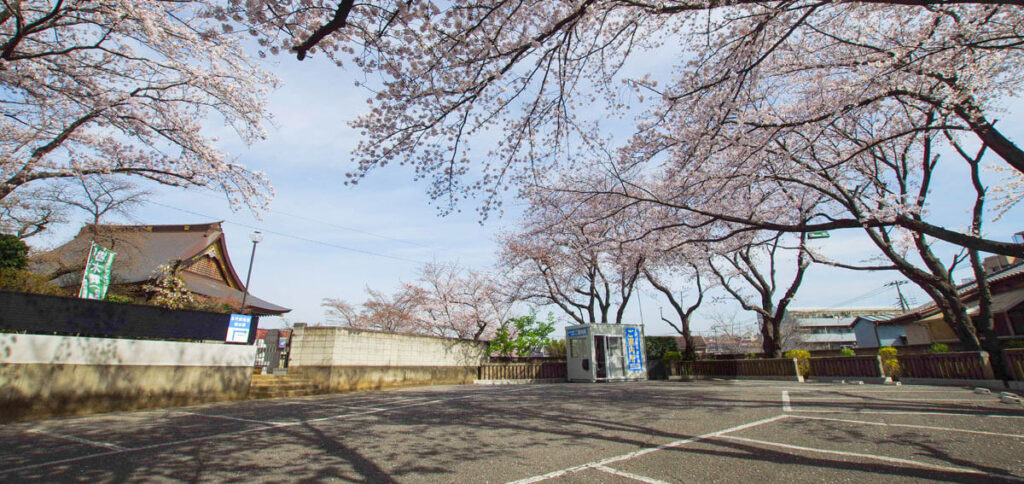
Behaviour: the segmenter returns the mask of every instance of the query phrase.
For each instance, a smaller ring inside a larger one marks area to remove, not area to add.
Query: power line
[[[266,211],[274,214],[306,220],[340,229],[384,239],[433,250],[437,250],[435,247],[395,237],[375,233],[322,220],[303,215],[271,209],[267,208]],[[208,198],[221,199],[221,197],[206,191],[195,191]]]
[[[260,231],[278,236],[316,244],[338,249],[345,250],[380,257],[422,265],[428,264],[422,261],[361,249],[331,243],[276,231],[253,225],[224,219],[225,223]],[[185,213],[218,221],[221,217],[215,217],[197,212],[153,201],[149,201],[149,203]]]

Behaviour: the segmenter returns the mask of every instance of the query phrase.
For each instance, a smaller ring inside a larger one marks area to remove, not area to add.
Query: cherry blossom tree
[[[232,205],[261,210],[273,194],[263,173],[247,169],[216,147],[219,140],[206,132],[204,122],[222,123],[248,144],[265,136],[260,124],[266,116],[266,93],[277,82],[243,55],[237,34],[230,32],[230,25],[211,16],[216,5],[211,1],[55,1],[33,0],[0,3],[0,170],[0,200],[45,181],[99,174],[133,175],[173,186],[214,188],[225,192]]]
[[[492,277],[483,272],[463,269],[454,264],[430,263],[421,268],[419,277],[414,283],[402,283],[392,295],[366,287],[368,299],[357,306],[338,298],[327,298],[322,301],[326,319],[349,327],[382,331],[428,335],[479,341],[489,339],[510,317],[516,301],[515,297],[506,292]]]
[[[353,124],[365,135],[356,153],[360,166],[352,174],[354,182],[374,168],[394,162],[414,165],[418,178],[431,179],[430,194],[447,207],[472,195],[484,195],[483,212],[493,208],[504,185],[530,186],[550,167],[587,168],[588,160],[577,157],[579,147],[603,141],[609,129],[633,135],[622,156],[689,158],[732,148],[753,155],[769,140],[781,134],[801,134],[811,140],[831,123],[854,120],[878,111],[898,111],[908,104],[938,111],[957,135],[984,144],[1018,174],[1024,171],[1024,153],[992,120],[1001,103],[1021,87],[1021,4],[1015,0],[941,1],[915,0],[816,2],[770,2],[750,0],[731,2],[589,0],[556,2],[377,2],[266,0],[231,4],[254,25],[274,25],[274,34],[260,37],[269,50],[292,52],[300,59],[318,52],[365,70],[371,78],[371,111]],[[906,227],[955,244],[975,244],[981,250],[1021,256],[1024,249],[938,227]],[[857,226],[851,219],[808,227],[762,227],[768,230],[812,231]],[[645,74],[634,66],[652,57],[674,66]],[[475,154],[472,138],[485,133],[496,141]],[[889,138],[911,135],[921,127],[894,125]],[[593,110],[621,122],[602,125]]]
[[[358,313],[348,302],[335,298],[327,298],[321,303],[327,310],[327,318],[347,327],[394,333],[423,334],[427,332],[424,326],[422,316],[422,308],[425,303],[425,294],[421,289],[406,284],[398,291],[392,295],[366,287],[368,299],[361,304]]]
[[[510,293],[493,277],[483,272],[463,269],[454,264],[431,263],[423,267],[416,285],[424,291],[426,300],[424,308],[429,331],[439,336],[454,337],[477,341],[490,339],[501,325],[510,319],[516,300],[514,293]]]
[[[596,205],[600,198],[592,197],[577,198],[572,193],[545,191],[532,192],[526,217],[516,230],[501,237],[501,262],[509,270],[511,283],[520,287],[522,299],[557,306],[579,324],[622,324],[625,310],[641,277],[646,256],[626,242],[635,227],[625,222],[625,217],[602,218],[605,208]]]
[[[781,358],[781,326],[787,310],[801,284],[811,260],[805,248],[805,238],[800,235],[795,257],[792,277],[787,283],[778,281],[778,267],[785,263],[786,250],[783,244],[784,234],[774,234],[764,240],[753,239],[729,252],[713,256],[708,264],[711,271],[719,281],[721,287],[747,311],[755,313],[759,319],[763,353],[772,358]],[[783,288],[782,295],[776,294]]]

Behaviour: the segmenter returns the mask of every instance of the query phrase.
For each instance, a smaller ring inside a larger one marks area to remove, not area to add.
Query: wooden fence
[[[876,356],[854,356],[850,357],[809,358],[809,377],[850,377],[879,378],[884,376],[880,358]]]
[[[1024,349],[1008,349],[1004,351],[1004,357],[1007,367],[1008,374],[1013,380],[1020,381],[1024,381]]]
[[[478,379],[483,380],[525,380],[566,378],[566,361],[556,361],[554,362],[528,363],[483,363],[479,369]]]
[[[900,368],[898,375],[902,378],[989,380],[994,378],[987,353],[983,352],[960,352],[956,353],[928,354],[897,355]]]
[[[798,375],[795,360],[791,358],[775,359],[725,360],[703,360],[679,362],[682,374],[693,376],[722,377],[791,377],[796,378]]]

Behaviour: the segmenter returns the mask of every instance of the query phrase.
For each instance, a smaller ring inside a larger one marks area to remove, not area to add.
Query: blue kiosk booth
[[[566,338],[567,380],[574,382],[593,382],[643,380],[647,380],[647,367],[645,359],[643,327],[639,325],[619,324],[589,324],[566,327]]]

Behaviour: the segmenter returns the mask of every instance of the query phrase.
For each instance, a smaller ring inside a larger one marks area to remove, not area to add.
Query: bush
[[[805,350],[790,350],[783,355],[787,358],[793,358],[797,359],[797,367],[800,376],[808,377],[809,371],[809,363],[810,353]]]
[[[929,351],[933,353],[948,353],[949,351],[948,345],[940,343],[934,343],[930,346]]]
[[[550,341],[544,348],[545,348],[548,356],[554,358],[566,358],[567,350],[566,345],[566,341],[562,339]]]
[[[665,353],[671,351],[677,351],[678,348],[674,337],[652,336],[648,336],[644,338],[645,344],[645,352],[647,357],[647,361],[663,361]]]
[[[887,376],[897,378],[899,375],[900,366],[897,358],[898,350],[893,347],[881,347],[878,354],[881,358]]]
[[[744,355],[744,359],[758,359],[759,357],[760,356],[756,353],[750,352],[752,353],[747,353]]]
[[[48,295],[63,295],[64,291],[56,285],[51,283],[44,277],[23,269],[11,268],[0,268],[0,290]]]
[[[842,348],[840,352],[842,356],[849,357],[855,356],[856,354],[854,350],[849,348]]]
[[[116,294],[108,293],[104,299],[105,301],[109,302],[127,304],[131,304],[135,303],[134,299],[129,296],[120,295]]]
[[[28,246],[14,235],[4,234],[0,234],[0,269],[25,269],[28,263],[28,259],[27,255],[29,250]]]
[[[682,361],[683,357],[682,353],[678,351],[667,351],[662,355],[662,360],[668,363],[675,361]]]

